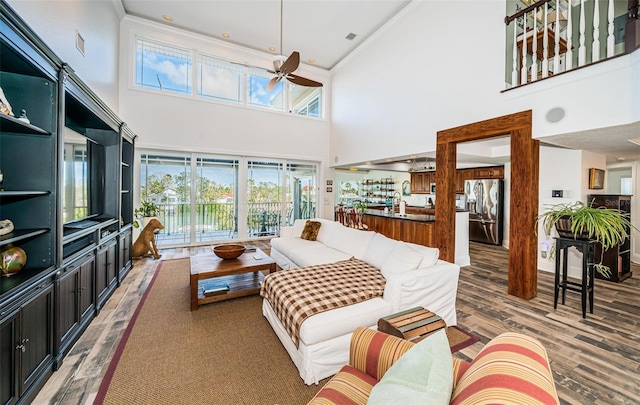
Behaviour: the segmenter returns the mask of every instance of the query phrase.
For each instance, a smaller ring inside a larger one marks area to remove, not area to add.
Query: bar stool
[[[556,238],[556,266],[554,296],[554,309],[556,309],[558,300],[559,290],[562,289],[562,304],[565,305],[565,300],[566,290],[576,291],[581,293],[582,312],[582,317],[586,319],[586,302],[588,294],[590,313],[593,314],[594,290],[594,283],[595,269],[594,265],[595,251],[595,241],[561,237]],[[569,247],[574,247],[583,254],[582,267],[582,279],[580,283],[567,280],[567,251]],[[560,281],[560,273],[562,273],[562,281]],[[560,256],[562,256],[562,268],[561,265],[561,260]]]

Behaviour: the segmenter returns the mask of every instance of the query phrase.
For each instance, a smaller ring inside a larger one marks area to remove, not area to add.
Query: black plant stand
[[[565,300],[566,290],[576,291],[581,293],[582,312],[582,317],[586,319],[586,302],[588,294],[590,314],[593,313],[595,266],[594,268],[595,250],[595,241],[561,237],[556,238],[556,265],[554,295],[554,309],[556,309],[558,300],[559,290],[562,289],[562,304],[565,305]],[[567,266],[567,251],[569,247],[574,247],[583,254],[582,267],[582,279],[580,283],[567,280],[567,275],[568,271]],[[560,281],[560,273],[562,273],[562,281]],[[561,264],[561,255],[562,257],[562,267]]]

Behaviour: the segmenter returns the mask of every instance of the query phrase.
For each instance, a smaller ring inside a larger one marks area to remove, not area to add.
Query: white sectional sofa
[[[348,360],[350,336],[357,326],[376,327],[379,318],[413,307],[422,306],[441,316],[449,326],[456,324],[455,304],[460,266],[438,259],[438,249],[394,240],[375,232],[358,230],[346,227],[337,222],[321,219],[311,219],[322,223],[315,241],[300,238],[306,220],[296,220],[292,227],[283,227],[280,236],[271,240],[271,256],[283,270],[335,262],[352,258],[360,259],[380,269],[386,280],[383,296],[355,304],[327,311],[311,316],[303,322],[300,331],[300,344],[296,347],[267,300],[263,300],[263,313],[288,352],[306,384],[318,383],[322,379],[335,374]]]

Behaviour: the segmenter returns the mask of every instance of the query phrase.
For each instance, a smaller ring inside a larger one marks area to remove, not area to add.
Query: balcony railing
[[[616,9],[614,0],[540,0],[523,9],[516,5],[516,13],[505,18],[507,33],[506,37],[507,45],[506,77],[507,87],[512,88],[546,78],[625,53],[624,29],[628,16],[628,9]]]
[[[238,238],[238,215],[235,208],[235,203],[204,203],[195,205],[195,242],[220,241]],[[157,241],[158,245],[190,244],[191,224],[191,203],[168,203],[156,202],[161,211],[158,216],[164,227],[158,234]],[[251,238],[278,235],[282,224],[282,203],[267,202],[265,203],[249,203],[247,207],[246,221],[247,237]],[[291,225],[296,218],[312,218],[316,216],[315,203],[303,202],[295,205],[296,212],[294,212],[294,203],[287,203],[284,225]]]

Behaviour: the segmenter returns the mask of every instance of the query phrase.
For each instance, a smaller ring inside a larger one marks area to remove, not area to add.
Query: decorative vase
[[[9,245],[9,246],[0,252],[0,269],[2,276],[8,277],[13,275],[20,271],[26,264],[27,260],[27,256],[25,251],[19,247]]]

